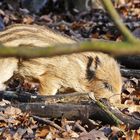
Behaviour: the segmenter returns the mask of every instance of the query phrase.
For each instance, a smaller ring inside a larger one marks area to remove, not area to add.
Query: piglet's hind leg
[[[55,95],[57,93],[61,86],[59,80],[60,82],[59,78],[57,78],[54,76],[49,74],[46,74],[42,75],[39,79],[40,85],[39,89],[39,93],[42,95],[50,96],[48,95]]]

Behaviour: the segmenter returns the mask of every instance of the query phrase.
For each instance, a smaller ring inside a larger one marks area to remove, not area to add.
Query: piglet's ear
[[[101,62],[98,56],[95,57],[95,63],[94,61],[95,65],[95,69],[99,68],[98,67],[101,63]]]
[[[88,60],[86,71],[86,77],[89,81],[93,79],[95,76],[95,65],[92,57],[90,56],[89,55]]]
[[[95,76],[96,73],[96,70],[101,63],[99,57],[97,56],[94,58],[90,56],[88,56],[88,61],[86,71],[86,76],[89,81],[95,78],[96,74]]]

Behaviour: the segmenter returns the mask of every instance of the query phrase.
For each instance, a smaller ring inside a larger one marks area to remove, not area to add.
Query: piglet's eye
[[[109,90],[112,91],[112,87],[109,83],[105,82],[104,83],[104,87]]]

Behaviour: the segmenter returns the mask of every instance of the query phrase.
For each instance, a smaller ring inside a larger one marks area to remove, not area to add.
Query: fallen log
[[[43,96],[35,95],[35,98],[32,99],[32,95],[28,93],[27,96],[26,95],[26,93],[19,95],[21,97],[18,97],[16,93],[13,93],[16,95],[12,96],[12,92],[7,92],[10,96],[13,101],[14,97],[17,101],[18,98],[25,100],[24,101],[24,103],[20,103],[15,107],[19,107],[22,111],[29,112],[33,115],[39,116],[42,117],[57,118],[64,117],[70,119],[81,119],[86,118],[97,119],[105,123],[114,124],[118,124],[122,122],[128,125],[129,127],[130,128],[135,129],[140,127],[140,119],[129,116],[124,114],[119,110],[111,105],[108,104],[103,102],[104,104],[105,105],[101,105],[99,101],[93,101],[90,97],[88,93],[83,93],[85,94],[79,93],[60,94],[53,96]],[[23,99],[24,98],[24,97],[30,97],[29,101],[27,98]],[[6,91],[2,93],[5,95]]]
[[[140,69],[140,55],[137,55],[133,56],[135,55],[131,56],[127,56],[123,55],[125,56],[119,56],[116,58],[120,64],[126,67],[126,68],[133,69]]]
[[[110,116],[95,103],[87,104],[83,105],[85,104],[53,104],[35,103],[21,103],[21,104],[16,107],[19,107],[22,111],[26,112],[30,112],[33,115],[43,117],[55,118],[59,118],[63,117],[71,120],[80,119],[87,118],[85,119],[92,118],[94,115],[94,119],[96,119],[102,121],[102,122],[116,125],[116,120],[111,116]]]
[[[21,103],[18,107],[23,111],[32,112],[30,113],[37,116],[53,118],[57,118],[64,117],[71,120],[76,119],[82,119],[80,120],[87,118],[85,119],[91,118],[89,119],[99,120],[103,122],[103,123],[112,124],[116,124],[116,120],[111,116],[106,111],[99,107],[97,103],[93,103],[93,102],[89,104],[53,104],[35,103]],[[127,125],[130,129],[138,129],[140,126],[140,119],[134,118],[133,116],[129,116],[125,114],[124,114],[116,108],[111,106],[107,106],[108,110],[118,119],[120,123],[122,122]]]
[[[63,94],[58,94],[54,96],[45,96],[32,94],[28,92],[19,93],[15,91],[0,91],[0,99],[3,99],[13,101],[11,100],[22,102],[39,102],[54,103],[67,103],[69,102],[74,103],[78,103],[82,101],[82,102],[87,101],[89,101],[89,98],[88,93],[78,93],[78,92]]]
[[[122,76],[130,78],[131,77],[140,78],[140,70],[134,69],[121,69],[121,72]]]

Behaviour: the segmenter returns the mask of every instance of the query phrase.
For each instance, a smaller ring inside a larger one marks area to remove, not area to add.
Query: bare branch
[[[107,10],[115,24],[116,24],[117,27],[120,31],[124,37],[126,41],[131,42],[129,43],[133,43],[137,42],[137,40],[131,33],[123,23],[123,22],[119,15],[116,11],[115,8],[114,8],[112,3],[111,0],[102,0],[102,2],[106,10]]]
[[[94,40],[90,42],[84,42],[73,44],[62,44],[55,46],[38,47],[34,48],[31,46],[24,48],[24,46],[22,47],[0,47],[0,56],[3,57],[10,57],[27,58],[44,57],[48,57],[57,55],[68,54],[76,52],[89,51],[100,51],[106,53],[112,54],[113,56],[128,55],[140,54],[140,48],[139,50],[140,42],[140,41],[136,43],[132,44],[130,44],[126,42],[110,42],[98,40]]]

